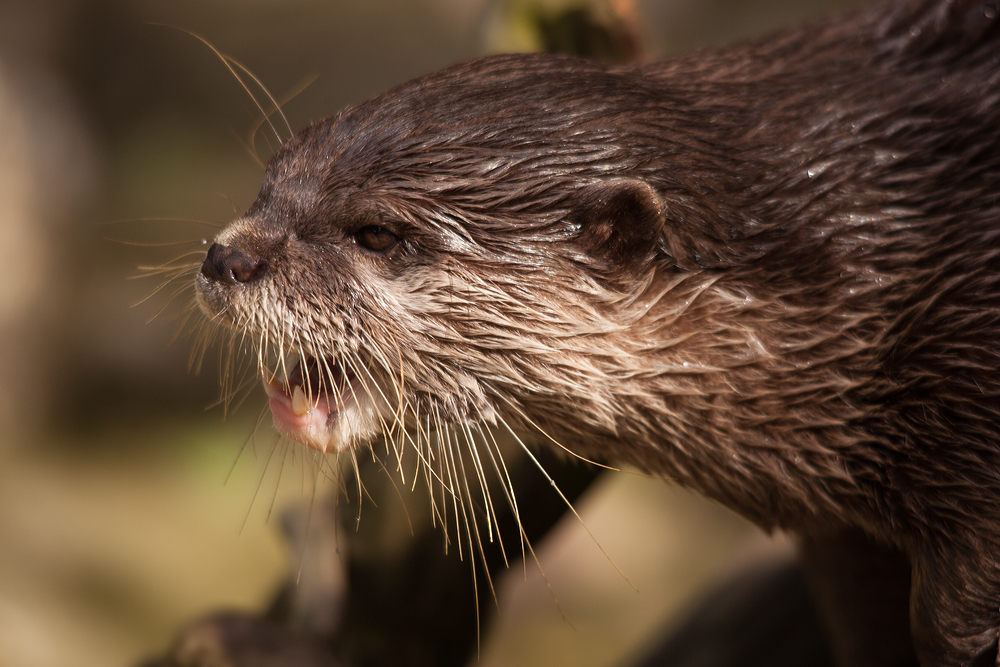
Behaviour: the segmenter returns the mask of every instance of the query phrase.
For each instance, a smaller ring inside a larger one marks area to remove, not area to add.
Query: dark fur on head
[[[415,80],[297,133],[270,163],[257,202],[216,241],[267,268],[246,281],[218,281],[219,263],[198,278],[205,310],[287,355],[323,360],[325,388],[350,378],[358,407],[332,448],[353,447],[405,424],[431,475],[430,441],[469,444],[501,425],[557,442],[580,456],[626,462],[697,488],[760,523],[817,535],[851,525],[906,552],[914,568],[911,615],[918,652],[924,665],[961,665],[996,637],[1000,616],[1000,36],[993,2],[942,0],[883,6],[753,43],[638,67],[614,68],[563,57],[518,54],[480,59]]]

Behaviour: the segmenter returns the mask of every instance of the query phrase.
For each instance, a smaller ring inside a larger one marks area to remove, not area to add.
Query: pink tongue
[[[325,452],[331,438],[327,426],[330,413],[329,400],[325,393],[321,393],[316,402],[309,402],[309,407],[303,415],[295,414],[292,398],[278,382],[264,384],[269,398],[269,405],[275,427],[283,434],[300,443]]]

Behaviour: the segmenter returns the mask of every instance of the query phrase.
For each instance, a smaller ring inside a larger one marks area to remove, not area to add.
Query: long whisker
[[[244,452],[254,439],[258,429],[268,411],[266,407],[260,411],[253,429],[240,448],[235,457],[225,478],[224,485],[228,483],[236,467]]]
[[[257,497],[264,479],[271,460],[280,443],[280,439],[276,437],[273,445],[264,464],[254,491],[252,496],[239,531],[241,535],[245,526]]]
[[[461,477],[464,487],[465,498],[469,505],[467,511],[465,499],[462,504],[468,538],[475,599],[477,650],[477,657],[481,649],[481,640],[480,615],[477,577],[473,554],[473,538],[475,538],[476,550],[479,554],[491,595],[498,610],[499,610],[499,603],[490,573],[489,567],[475,514],[472,497],[464,464],[464,459],[459,448],[458,433],[455,433],[455,456],[461,469]],[[471,526],[468,524],[471,518]]]
[[[528,417],[522,409],[500,393],[495,394],[500,398],[518,414],[518,416],[547,438],[560,449],[573,457],[592,465],[605,469],[617,472],[622,472],[618,468],[597,462],[580,455],[565,446],[549,434],[536,423]]]
[[[501,543],[501,550],[503,550],[502,543],[502,538],[499,532],[500,527],[498,522],[489,490],[476,445],[474,436],[468,424],[463,422],[462,424],[464,436],[472,459],[483,497],[487,521],[488,540],[493,543],[493,524],[496,524],[497,534],[498,541]]]
[[[399,500],[405,515],[411,536],[415,535],[413,526],[405,500],[399,488],[396,483],[393,475],[380,459],[376,459],[381,469],[389,480],[391,485]]]
[[[267,119],[267,123],[277,139],[281,142],[281,136],[270,120],[270,115],[264,108],[236,70],[237,67],[253,80],[274,106],[284,122],[290,135],[292,131],[291,126],[277,102],[267,89],[250,70],[233,58],[222,53],[206,39],[191,31],[166,24],[153,22],[149,24],[175,29],[185,33],[201,42],[206,46],[218,57],[248,95],[263,117]]]
[[[269,523],[276,501],[282,477],[289,454],[289,447],[287,443],[284,439],[278,439],[281,444],[282,453],[273,494],[266,514],[265,523]]]
[[[303,539],[299,565],[296,577],[296,585],[300,584],[302,572],[304,567],[309,535],[311,528],[311,521],[316,499],[319,482],[320,467],[317,467],[317,471],[314,477],[313,482],[309,505],[307,512],[306,524]]]
[[[563,501],[566,507],[570,510],[604,556],[635,592],[639,591],[630,580],[618,566],[602,546],[573,505],[559,488],[556,482],[548,473],[531,451],[503,418],[498,415],[498,420],[506,429],[519,445],[524,452],[532,461]]]

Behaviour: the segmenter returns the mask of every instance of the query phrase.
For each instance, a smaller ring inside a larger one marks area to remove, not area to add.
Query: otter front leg
[[[858,529],[846,529],[838,532],[804,536],[800,542],[800,553],[819,613],[826,625],[836,663],[842,667],[899,667],[918,664],[909,624],[910,565],[905,555],[897,550],[877,542]]]

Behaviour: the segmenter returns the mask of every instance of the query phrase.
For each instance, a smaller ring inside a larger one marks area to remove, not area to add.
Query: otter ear
[[[658,250],[665,217],[664,202],[654,189],[643,181],[628,179],[614,179],[586,187],[579,201],[577,217],[580,227],[577,239],[580,249],[589,257],[610,268],[644,266]]]

